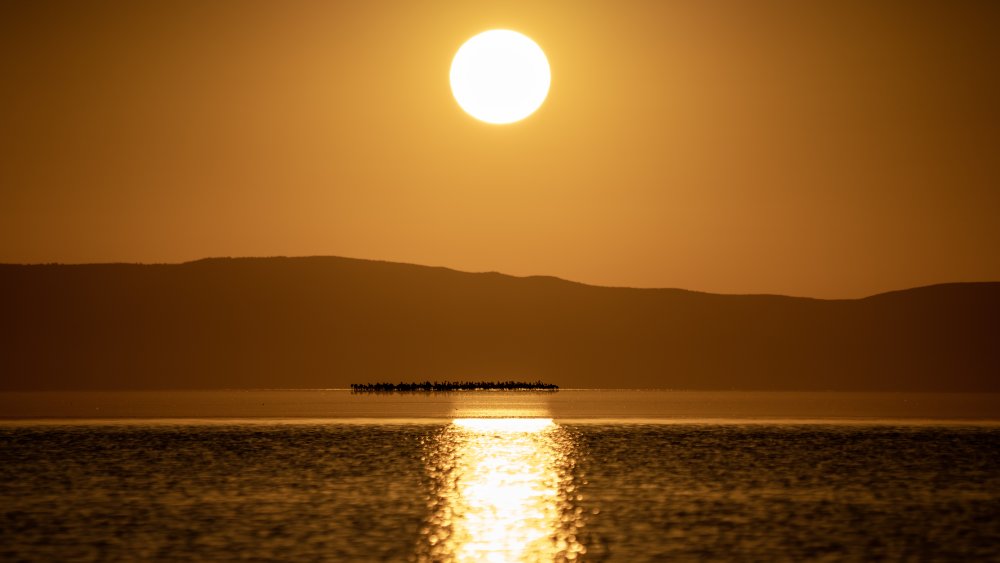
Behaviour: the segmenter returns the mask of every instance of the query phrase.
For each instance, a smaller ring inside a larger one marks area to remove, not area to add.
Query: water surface
[[[12,418],[0,423],[0,559],[21,560],[221,560],[244,559],[361,561],[591,561],[877,559],[1000,560],[1000,423],[992,417],[993,397],[823,394],[693,394],[628,392],[438,396],[354,396],[340,392],[261,392],[238,394],[56,394],[16,407],[42,418]],[[106,409],[100,418],[61,418],[95,406]],[[294,414],[274,417],[285,408]]]
[[[549,417],[561,420],[665,420],[669,421],[828,420],[957,420],[961,421],[1000,420],[1000,394],[974,393],[710,392],[654,390],[590,390],[547,392],[481,392],[357,394],[342,390],[160,391],[90,392],[36,392],[0,393],[0,418],[20,419],[27,418],[200,418],[425,419],[447,420],[465,417]]]

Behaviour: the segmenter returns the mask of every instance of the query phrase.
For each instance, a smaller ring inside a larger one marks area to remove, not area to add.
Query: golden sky
[[[239,1],[59,2],[35,0],[0,3],[0,262],[175,262],[210,256],[339,255],[521,274],[549,274],[594,284],[684,288],[729,293],[765,292],[845,298],[942,281],[1000,280],[1000,4],[985,1],[817,0],[594,2]],[[466,39],[492,27],[514,29],[531,37],[545,50],[552,68],[552,87],[545,105],[525,121],[505,126],[484,125],[461,112],[447,83],[451,57]]]

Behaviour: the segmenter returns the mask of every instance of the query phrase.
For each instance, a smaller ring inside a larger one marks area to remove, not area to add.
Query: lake
[[[588,391],[358,395],[339,390],[0,394],[0,560],[183,559],[249,559],[369,561],[589,561],[875,559],[985,560],[1000,559],[1000,402],[996,395]]]

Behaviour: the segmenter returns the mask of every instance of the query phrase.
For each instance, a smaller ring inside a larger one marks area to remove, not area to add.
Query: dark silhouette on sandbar
[[[716,295],[683,290],[595,287],[548,277],[519,278],[495,273],[465,273],[442,268],[331,257],[208,259],[182,264],[0,265],[0,390],[298,388],[345,388],[353,381],[404,380],[418,373],[421,378],[505,380],[527,373],[565,387],[773,390],[821,390],[1000,391],[1000,282],[946,284],[892,292],[861,299],[825,300],[767,295]]]
[[[499,390],[505,391],[518,390],[533,390],[554,391],[559,389],[558,385],[537,381],[533,382],[513,381],[455,381],[433,382],[429,381],[408,383],[403,381],[397,384],[389,383],[371,383],[361,384],[353,383],[349,386],[353,392],[433,392]]]

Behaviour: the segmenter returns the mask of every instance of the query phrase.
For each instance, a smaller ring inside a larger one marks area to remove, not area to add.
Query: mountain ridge
[[[532,378],[570,387],[640,387],[690,389],[910,391],[1000,391],[1000,282],[946,283],[887,292],[856,299],[824,299],[764,294],[716,294],[680,289],[594,286],[550,276],[514,276],[493,272],[465,272],[443,267],[339,257],[271,257],[263,258],[209,258],[176,264],[0,264],[0,389],[322,388],[347,386],[351,381],[372,380]]]
[[[719,293],[675,287],[644,287],[621,285],[604,285],[587,283],[551,275],[541,274],[516,275],[493,270],[485,271],[470,271],[444,266],[426,265],[417,263],[327,255],[290,256],[282,255],[256,256],[239,257],[225,256],[207,257],[179,262],[104,262],[82,263],[49,262],[41,263],[0,263],[0,268],[9,267],[82,267],[109,266],[188,266],[198,264],[208,264],[230,261],[333,260],[360,263],[369,263],[432,269],[471,275],[494,275],[507,278],[551,280],[594,288],[635,290],[640,291],[679,291],[697,294],[728,296],[768,296],[825,301],[847,301],[865,299],[893,293],[940,286],[987,284],[1000,283],[999,281],[943,282],[890,290],[854,298],[829,298],[765,292],[761,293]]]

